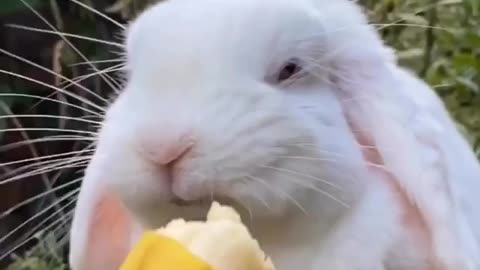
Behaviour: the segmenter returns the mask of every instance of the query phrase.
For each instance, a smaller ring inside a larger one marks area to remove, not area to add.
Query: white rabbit
[[[387,48],[355,2],[344,0],[170,0],[153,5],[129,25],[126,35],[127,76],[125,88],[108,110],[98,137],[97,149],[88,167],[78,200],[72,228],[70,262],[74,270],[116,270],[143,228],[156,228],[177,217],[195,219],[203,217],[212,198],[235,205],[242,210],[244,220],[279,270],[305,269],[354,270],[480,269],[480,165],[465,139],[461,136],[439,98],[425,83],[399,66],[391,49]]]

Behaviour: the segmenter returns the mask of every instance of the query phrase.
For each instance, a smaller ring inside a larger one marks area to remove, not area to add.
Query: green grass
[[[58,246],[53,235],[42,236],[43,241],[33,249],[20,256],[15,255],[13,258],[13,262],[4,270],[69,270],[68,265],[63,258],[59,252]]]

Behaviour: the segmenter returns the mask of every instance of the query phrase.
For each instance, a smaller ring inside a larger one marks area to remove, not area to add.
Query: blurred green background
[[[105,61],[119,58],[120,47],[90,41],[68,36],[68,40],[81,52],[83,56],[71,48],[67,42],[57,35],[19,28],[18,25],[48,30],[52,30],[19,0],[1,0],[0,5],[0,50],[0,70],[12,72],[39,81],[40,85],[4,72],[0,73],[0,182],[0,256],[15,248],[14,257],[2,258],[0,268],[20,270],[65,270],[64,257],[66,253],[68,221],[71,216],[73,198],[72,194],[80,183],[71,181],[80,177],[86,161],[84,150],[92,143],[89,131],[95,131],[94,121],[99,120],[101,110],[68,94],[74,93],[103,107],[106,102],[94,94],[109,99],[113,93],[112,88],[118,88],[122,82],[115,72],[121,62]],[[413,69],[438,92],[479,156],[480,150],[480,0],[360,0],[371,20],[377,27],[388,44],[396,48],[401,64]],[[69,0],[27,0],[29,4],[59,31],[108,41],[121,43],[122,34],[119,27]],[[105,13],[118,22],[125,23],[136,16],[147,5],[155,0],[78,0],[83,3]],[[93,90],[95,94],[88,93],[78,86],[70,84],[64,77],[77,80],[82,86]],[[85,63],[86,59],[93,62],[96,70],[103,70],[102,75],[88,75],[97,71]],[[7,51],[33,62],[36,67],[13,57]],[[63,75],[57,77],[40,67],[51,69]],[[66,158],[78,157],[77,163],[65,163]],[[49,85],[64,89],[65,92],[54,91]],[[106,75],[112,77],[105,82]]]

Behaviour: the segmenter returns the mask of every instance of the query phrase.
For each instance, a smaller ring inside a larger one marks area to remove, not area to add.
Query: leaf
[[[437,3],[438,6],[451,5],[457,4],[461,4],[464,0],[442,0]]]
[[[409,49],[402,51],[398,52],[397,54],[399,58],[399,59],[403,60],[407,59],[416,58],[423,56],[424,52],[424,49],[416,48],[411,48],[413,49]]]
[[[453,66],[456,72],[459,73],[467,71],[465,70],[470,70],[474,69],[477,65],[478,60],[477,59],[474,55],[470,54],[463,53],[459,53],[454,56],[452,60]]]
[[[477,93],[479,93],[480,92],[480,88],[476,83],[471,80],[467,78],[457,77],[456,80],[458,82],[466,87],[471,90]]]
[[[480,34],[478,33],[472,32],[474,31],[470,31],[465,34],[465,45],[467,45],[470,47],[476,48],[480,47]]]
[[[477,0],[464,0],[464,4],[467,6],[467,10],[474,16],[478,16],[480,12],[480,2]]]
[[[422,25],[428,25],[428,21],[424,18],[422,16],[418,16],[411,13],[402,13],[397,15],[398,17],[406,22],[411,24]]]

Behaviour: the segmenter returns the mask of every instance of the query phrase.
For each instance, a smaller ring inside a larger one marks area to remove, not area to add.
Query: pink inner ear
[[[133,230],[133,223],[129,214],[115,194],[104,189],[100,195],[94,207],[93,216],[92,215],[88,236],[87,257],[89,261],[87,264],[93,266],[92,270],[101,269],[103,270],[118,269],[130,250],[131,238]]]
[[[430,232],[423,216],[420,211],[409,199],[405,191],[395,176],[383,169],[377,166],[369,166],[369,169],[383,176],[381,180],[385,182],[397,200],[398,205],[403,213],[402,220],[404,226],[417,242],[419,248],[425,248],[427,253],[431,254],[432,250],[431,240],[432,240]],[[356,139],[359,144],[366,147],[362,147],[362,152],[365,159],[368,163],[382,166],[384,165],[384,161],[375,144],[363,134],[360,132],[353,132]],[[352,128],[352,130],[359,130],[355,128]]]

